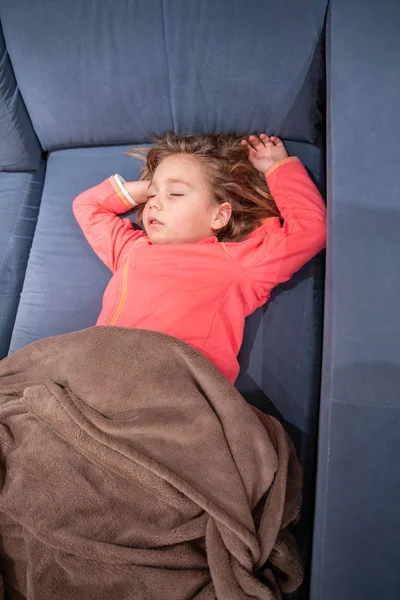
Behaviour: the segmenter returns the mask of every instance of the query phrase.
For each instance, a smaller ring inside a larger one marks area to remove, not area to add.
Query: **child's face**
[[[195,157],[187,154],[175,154],[166,158],[159,164],[154,173],[149,188],[149,198],[143,213],[143,222],[148,236],[153,244],[178,244],[199,242],[215,234],[228,223],[232,210],[227,202],[221,205],[215,201],[205,168]]]

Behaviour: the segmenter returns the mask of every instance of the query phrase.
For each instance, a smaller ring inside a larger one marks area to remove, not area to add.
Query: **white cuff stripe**
[[[127,191],[123,184],[127,181],[120,176],[121,175],[115,174],[113,176],[120,189],[126,198],[132,205],[133,206],[137,206],[137,204]]]

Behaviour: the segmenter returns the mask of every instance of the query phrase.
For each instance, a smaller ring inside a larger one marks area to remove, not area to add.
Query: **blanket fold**
[[[152,331],[100,326],[41,340],[23,348],[0,362],[0,575],[0,599],[78,600],[121,599],[147,600],[280,599],[281,593],[295,591],[302,581],[302,570],[291,528],[298,518],[301,499],[302,474],[292,443],[279,422],[247,404],[240,394],[207,359],[176,338]]]

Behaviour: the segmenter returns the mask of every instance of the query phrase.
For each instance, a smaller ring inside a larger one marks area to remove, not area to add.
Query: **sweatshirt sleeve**
[[[118,215],[122,214],[133,208],[136,204],[123,186],[123,181],[120,176],[116,175],[110,177],[99,184],[85,191],[76,197],[72,206],[73,213],[87,240],[100,259],[114,272],[120,267],[123,257],[136,242],[143,238],[148,239],[143,231],[134,229],[129,219],[121,219]]]
[[[325,247],[326,243],[326,207],[322,197],[303,164],[298,157],[292,156],[275,163],[265,173],[267,184],[284,221],[282,226],[279,218],[273,218],[265,223],[255,234],[247,264],[247,273],[256,285],[261,299],[267,297],[275,286],[290,279],[295,272]]]

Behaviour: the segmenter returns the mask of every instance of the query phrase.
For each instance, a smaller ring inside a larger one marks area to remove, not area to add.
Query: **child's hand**
[[[245,140],[240,141],[243,146],[247,146],[248,152],[248,158],[251,163],[259,172],[263,173],[276,162],[289,156],[282,141],[276,136],[269,136],[264,133],[260,135],[261,142],[255,135],[248,136],[251,145]]]
[[[147,202],[148,198],[148,188],[151,181],[145,180],[141,181],[135,181],[125,182],[124,185],[125,188],[132,198],[137,204],[142,204]]]

